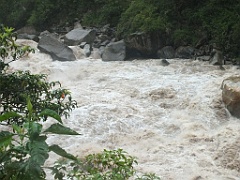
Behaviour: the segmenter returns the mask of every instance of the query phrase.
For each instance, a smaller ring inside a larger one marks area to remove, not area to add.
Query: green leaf
[[[0,147],[7,146],[10,144],[11,144],[12,138],[13,135],[15,135],[7,131],[1,131],[0,134]]]
[[[40,116],[49,116],[55,119],[62,124],[62,121],[60,115],[55,111],[50,109],[47,109],[43,110],[40,114]]]
[[[4,121],[10,118],[17,117],[22,117],[22,116],[15,112],[7,112],[1,115],[0,116],[0,122]]]
[[[23,133],[22,132],[22,128],[19,126],[15,124],[12,124],[12,126],[14,130],[15,131],[19,134]]]
[[[73,130],[58,123],[56,124],[52,124],[49,128],[44,131],[45,132],[47,132],[57,134],[72,135],[82,135]]]
[[[34,179],[35,180],[44,180],[46,176],[46,175],[43,169],[40,164],[35,161],[31,158],[30,157],[27,161],[22,163],[19,169],[20,171],[20,172],[17,177],[19,179],[30,180]]]
[[[46,136],[39,136],[33,140],[28,142],[28,146],[30,153],[30,157],[33,162],[35,162],[40,165],[43,165],[48,157],[49,157],[49,148],[47,143],[45,142],[47,138]]]
[[[38,137],[41,132],[42,128],[42,125],[38,123],[34,122],[30,122],[29,124],[29,128],[30,138],[32,139],[33,137],[33,139],[37,137]]]
[[[27,108],[30,113],[32,113],[33,107],[29,97],[27,99]]]
[[[77,160],[77,158],[71,154],[68,153],[63,149],[59,146],[57,145],[53,145],[49,147],[49,150],[52,151],[61,156],[72,160]]]

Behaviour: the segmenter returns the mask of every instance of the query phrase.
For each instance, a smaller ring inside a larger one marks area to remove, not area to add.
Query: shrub
[[[71,100],[70,92],[64,89],[58,89],[52,90],[52,87],[56,84],[55,82],[49,83],[45,81],[46,75],[32,75],[28,72],[23,72],[19,71],[11,73],[6,72],[10,62],[14,61],[21,57],[26,53],[33,52],[33,49],[28,46],[21,47],[15,43],[16,39],[16,34],[13,33],[13,28],[8,28],[2,26],[0,30],[0,53],[1,57],[0,62],[0,124],[8,126],[8,131],[0,131],[0,179],[6,180],[19,179],[34,180],[44,179],[46,175],[43,166],[46,160],[48,159],[50,151],[54,152],[59,155],[71,159],[76,159],[76,158],[57,145],[48,145],[46,141],[49,133],[71,135],[79,135],[78,133],[64,126],[61,119],[61,115],[67,115],[70,110],[76,107],[76,102]],[[49,117],[53,118],[57,121],[44,131],[40,122],[41,122],[47,119]],[[69,96],[68,101],[62,101],[67,96]]]
[[[15,61],[21,57],[26,53],[34,52],[34,50],[28,46],[20,46],[16,44],[16,34],[12,32],[15,29],[11,28],[2,27],[2,31],[0,34],[0,51],[1,55],[0,64],[0,95],[1,99],[0,108],[0,115],[4,112],[9,112],[14,111],[21,114],[21,113],[28,114],[28,110],[26,108],[26,97],[28,96],[31,100],[34,110],[34,114],[38,117],[39,113],[43,111],[44,109],[49,108],[55,111],[60,115],[68,116],[70,111],[77,106],[76,101],[72,100],[70,92],[66,89],[62,89],[60,82],[47,82],[46,79],[47,76],[43,74],[37,75],[33,75],[28,72],[17,71],[12,73],[7,73],[6,69],[9,65],[10,62]],[[13,117],[8,119],[8,123],[13,123],[22,124],[25,120],[17,116],[17,118]],[[47,120],[44,117],[43,120]]]
[[[87,156],[81,159],[73,160],[73,161],[63,158],[56,162],[54,167],[53,172],[55,179],[62,180],[65,178],[69,179],[88,180],[126,180],[135,175],[136,171],[133,167],[133,165],[138,163],[134,157],[130,156],[126,152],[121,149],[113,150],[109,150],[103,149],[105,150],[101,153],[87,155]],[[144,174],[143,176],[135,178],[137,180],[157,180],[161,179],[154,174]]]

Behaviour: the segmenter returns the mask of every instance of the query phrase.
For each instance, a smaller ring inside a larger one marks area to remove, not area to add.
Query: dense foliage
[[[104,149],[104,151],[100,153],[87,155],[86,157],[79,159],[75,160],[71,160],[63,158],[56,162],[53,168],[53,172],[55,175],[55,179],[63,180],[65,178],[72,180],[74,179],[81,180],[126,180],[135,175],[136,171],[133,166],[133,165],[138,163],[134,157],[130,156],[126,152],[121,149],[113,150],[108,150]],[[137,176],[136,180],[160,180],[160,178],[152,173],[148,173],[150,174],[145,174],[141,176]]]
[[[47,0],[21,0],[17,1],[13,0],[1,0],[2,7],[0,13],[0,22],[13,27],[19,28],[27,24],[32,25],[41,30],[49,29],[53,26],[59,26],[72,25],[76,19],[81,20],[82,25],[93,26],[100,26],[108,23],[112,26],[117,26],[118,37],[123,37],[131,33],[138,31],[143,31],[147,32],[158,31],[168,34],[171,38],[170,44],[175,46],[182,45],[197,45],[200,39],[206,38],[210,41],[218,44],[227,53],[233,56],[240,56],[239,52],[240,44],[238,40],[240,35],[240,20],[239,22],[240,3],[236,0],[229,1],[227,0],[143,0],[59,0],[55,1]]]
[[[55,111],[60,115],[64,115],[67,117],[69,111],[76,107],[76,103],[71,97],[70,92],[66,89],[61,88],[60,82],[46,82],[46,75],[43,74],[37,75],[30,74],[30,72],[26,72],[18,71],[9,73],[6,71],[8,67],[11,62],[16,60],[26,54],[35,51],[31,47],[27,46],[22,47],[16,43],[16,34],[12,32],[15,29],[11,28],[2,27],[0,30],[0,56],[1,54],[0,63],[0,114],[13,111],[19,113],[28,113],[27,107],[26,98],[29,97],[34,108],[34,113],[37,118],[44,109],[49,108]],[[13,123],[20,124],[24,123],[24,119],[20,117],[12,117],[7,120],[9,124]],[[47,118],[43,118],[44,121]],[[36,120],[40,120],[40,118]]]
[[[72,159],[76,159],[73,155],[69,154],[63,149],[57,145],[48,145],[46,141],[49,133],[71,135],[79,135],[78,133],[64,126],[60,116],[64,114],[67,115],[69,111],[76,107],[76,102],[71,100],[71,95],[67,90],[59,88],[54,90],[55,82],[48,83],[45,79],[46,75],[33,75],[28,72],[17,71],[15,72],[8,71],[9,63],[15,61],[28,53],[35,52],[30,46],[21,46],[16,43],[16,34],[12,32],[15,29],[2,26],[0,30],[0,121],[2,128],[6,126],[5,130],[1,130],[0,135],[0,179],[7,180],[24,179],[28,180],[35,179],[45,179],[46,175],[43,166],[49,155],[50,150],[61,156]],[[43,131],[41,122],[44,121],[49,117],[57,120],[48,128]],[[69,96],[68,100],[63,101],[66,95]]]

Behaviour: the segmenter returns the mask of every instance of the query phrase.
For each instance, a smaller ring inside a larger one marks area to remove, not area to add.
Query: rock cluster
[[[100,28],[90,28],[84,27],[78,22],[76,22],[73,27],[66,27],[62,29],[57,28],[53,28],[51,33],[46,31],[39,33],[33,28],[29,27],[25,27],[17,31],[18,35],[18,38],[30,39],[39,42],[39,49],[51,55],[56,59],[63,60],[74,60],[70,54],[73,53],[77,59],[86,57],[101,58],[105,61],[118,61],[129,60],[137,58],[141,58],[142,59],[147,58],[170,59],[176,58],[185,59],[195,59],[208,60],[212,50],[212,46],[204,44],[202,40],[197,43],[197,47],[186,45],[175,47],[171,46],[170,40],[167,34],[157,32],[145,33],[134,33],[129,35],[123,39],[118,39],[116,36],[116,30],[108,24]],[[54,55],[55,52],[60,52],[60,51],[69,53],[64,57],[59,57],[60,53]],[[45,36],[44,41],[40,39]],[[69,51],[70,47],[73,51]],[[46,37],[49,37],[48,41]],[[45,49],[41,47],[47,47]]]

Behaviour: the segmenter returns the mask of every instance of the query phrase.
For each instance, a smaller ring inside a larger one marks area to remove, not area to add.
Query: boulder
[[[142,56],[149,57],[156,57],[157,55],[157,51],[162,48],[165,43],[165,39],[166,39],[164,35],[160,33],[155,32],[152,33],[135,33],[130,35],[124,39],[126,44],[127,48],[133,50],[137,50]]]
[[[50,33],[50,32],[46,30],[42,32],[41,32],[39,36],[39,39],[41,39],[41,37],[46,36],[51,36],[56,39],[59,39],[59,35],[56,33]]]
[[[46,36],[42,36],[38,44],[38,49],[43,52],[49,54],[54,59],[52,60],[67,61],[73,61],[77,59],[73,53],[72,49],[71,49],[67,46],[61,42],[59,41],[55,38],[53,36],[45,35]]]
[[[92,44],[94,42],[96,35],[96,31],[94,30],[85,30],[81,28],[78,28],[74,29],[67,33],[64,38],[64,43],[69,46],[73,46],[81,44],[83,42],[87,42],[85,43]]]
[[[175,56],[175,51],[173,47],[171,46],[166,46],[161,49],[157,51],[157,54],[158,58],[163,59],[161,58],[166,59],[173,59]]]
[[[181,46],[177,48],[175,53],[175,57],[177,58],[190,59],[194,58],[194,56],[196,49],[194,47],[188,46]]]
[[[32,40],[36,42],[40,41],[39,40],[39,37],[37,35],[25,34],[18,34],[17,37],[19,39],[25,39]]]
[[[39,35],[39,32],[32,26],[26,26],[22,28],[17,30],[17,32],[16,30],[17,34],[28,34],[35,35]]]
[[[221,51],[217,49],[213,48],[213,49],[210,55],[209,64],[214,65],[223,65],[224,57],[222,51]]]
[[[168,66],[170,64],[166,59],[162,59],[161,61],[161,65],[164,66]]]
[[[16,31],[17,34],[17,38],[20,39],[24,39],[33,40],[37,42],[39,41],[38,34],[39,36],[39,32],[37,31],[36,30],[34,27],[30,26],[26,26]]]
[[[90,44],[86,44],[83,48],[85,56],[88,57],[91,55],[91,49],[92,49]]]
[[[126,56],[126,48],[125,44],[123,40],[115,42],[113,42],[109,43],[105,48],[102,55],[102,60],[105,61],[121,61],[125,60]]]
[[[222,90],[222,98],[223,102],[230,113],[232,115],[238,118],[240,118],[240,76],[232,76],[223,80],[221,88]]]

